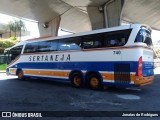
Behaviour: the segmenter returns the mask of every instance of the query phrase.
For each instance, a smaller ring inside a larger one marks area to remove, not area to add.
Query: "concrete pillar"
[[[121,17],[122,9],[124,4],[124,0],[108,0],[104,5],[97,7],[88,7],[87,9],[89,17],[91,22],[92,28],[93,30],[96,29],[111,27],[118,26],[121,24]]]
[[[60,15],[59,17],[58,15],[57,17],[53,19],[53,20],[49,22],[41,23],[38,24],[39,28],[40,35],[41,37],[44,36],[54,36],[54,37],[58,35],[58,31],[61,19]]]
[[[121,15],[124,2],[124,0],[111,0],[107,2],[104,6],[104,13],[105,23],[105,27],[112,27],[121,25]]]
[[[95,7],[88,7],[87,10],[89,17],[91,22],[92,30],[104,28],[104,16],[103,11],[98,10],[101,8]],[[102,6],[101,9],[103,9]]]

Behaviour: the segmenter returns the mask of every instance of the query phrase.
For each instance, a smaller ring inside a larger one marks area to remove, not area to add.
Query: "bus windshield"
[[[5,55],[7,58],[7,64],[10,64],[10,62],[16,59],[21,53],[23,46],[18,46],[13,48],[12,48],[5,51]]]
[[[141,29],[138,33],[136,37],[135,42],[142,42],[147,44],[147,46],[152,46],[152,43],[151,34],[148,30],[144,29]]]

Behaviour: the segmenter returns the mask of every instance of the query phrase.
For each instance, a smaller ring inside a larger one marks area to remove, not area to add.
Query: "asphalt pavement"
[[[89,111],[109,111],[113,112],[112,115],[117,113],[112,111],[121,111],[119,112],[128,111],[142,111],[150,113],[154,111],[158,113],[160,109],[160,89],[159,91],[160,83],[160,68],[155,68],[155,79],[153,83],[149,85],[140,87],[126,88],[118,88],[112,87],[103,91],[96,91],[85,88],[78,89],[71,87],[70,83],[53,81],[39,80],[19,80],[10,76],[6,76],[5,73],[0,73],[0,111],[60,111],[58,112],[67,111],[80,111],[81,113]],[[109,119],[119,120],[128,119],[135,119],[135,117],[123,117],[119,118],[111,116],[111,118],[107,117],[98,117],[98,113],[88,113],[97,115],[97,117],[92,117],[92,118],[80,116],[75,118],[77,119],[82,120],[94,119],[92,120]],[[74,117],[59,117],[59,119],[75,119]],[[141,117],[145,120],[150,119],[150,117]],[[159,119],[159,117],[151,117],[154,119]],[[52,119],[52,118],[44,118],[44,120]],[[34,120],[38,120],[41,118],[34,118]]]

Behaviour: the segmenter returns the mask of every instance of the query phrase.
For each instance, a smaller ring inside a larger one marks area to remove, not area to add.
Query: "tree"
[[[16,29],[20,34],[20,39],[21,41],[21,37],[22,31],[26,31],[26,28],[24,22],[21,20],[17,21],[15,21]]]
[[[7,29],[9,29],[10,33],[10,37],[13,35],[11,34],[13,30],[14,32],[14,23],[15,22],[11,21],[7,24]]]
[[[13,20],[15,21],[11,21],[7,24],[7,28],[9,28],[10,32],[10,38],[12,36],[11,33],[12,32],[16,33],[15,34],[14,36],[16,37],[17,36],[17,32],[21,33],[20,34],[20,41],[21,39],[22,30],[23,31],[27,30],[26,29],[24,22],[21,20]]]

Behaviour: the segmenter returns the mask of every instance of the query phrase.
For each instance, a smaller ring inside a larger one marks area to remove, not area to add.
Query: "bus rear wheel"
[[[24,78],[24,75],[22,70],[18,70],[17,74],[18,78],[19,80],[20,78],[20,80]]]
[[[102,85],[100,80],[98,76],[96,74],[92,74],[88,76],[88,80],[87,78],[89,88],[93,90],[98,90],[102,89]]]
[[[71,83],[73,87],[78,88],[82,87],[83,85],[83,79],[81,74],[77,72],[76,72],[72,74],[71,77]]]

